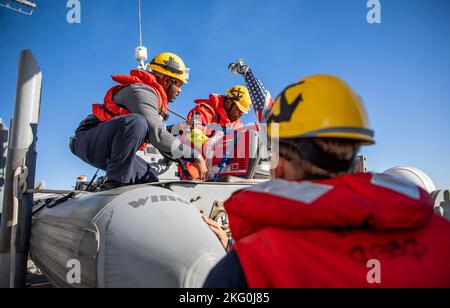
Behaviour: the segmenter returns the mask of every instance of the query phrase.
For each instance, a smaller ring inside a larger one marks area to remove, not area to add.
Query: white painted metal
[[[28,49],[21,52],[14,112],[10,136],[6,169],[6,176],[4,196],[4,203],[0,233],[0,287],[23,287],[25,283],[26,267],[28,256],[29,238],[32,215],[33,194],[26,193],[19,201],[17,220],[13,220],[13,177],[15,170],[26,167],[28,171],[27,187],[34,187],[35,181],[37,129],[39,120],[42,85],[42,74],[38,65],[32,54]]]
[[[0,215],[2,212],[3,204],[4,186],[6,178],[5,172],[7,156],[8,138],[8,133],[9,135],[8,129],[4,123],[3,122],[1,118],[0,119]]]
[[[436,186],[428,175],[424,172],[416,168],[410,167],[394,167],[382,173],[403,179],[413,183],[427,191],[429,194],[436,190]]]

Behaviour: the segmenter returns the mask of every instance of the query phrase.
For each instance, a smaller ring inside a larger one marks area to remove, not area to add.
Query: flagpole
[[[256,116],[256,120],[255,125],[257,127],[258,133],[261,133],[260,127],[261,119],[266,120],[262,117],[267,113],[267,111],[273,104],[273,99],[270,93],[263,85],[258,79],[256,79],[248,65],[245,64],[243,59],[238,59],[237,61],[229,65],[229,70],[235,75],[239,74],[243,76],[251,97],[254,111]],[[254,179],[256,173],[256,169],[259,164],[262,155],[261,153],[260,144],[259,144],[256,158],[249,161],[249,167],[246,178],[249,179]]]

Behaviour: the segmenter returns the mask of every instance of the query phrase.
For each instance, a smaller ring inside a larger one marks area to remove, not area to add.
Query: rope
[[[90,194],[92,193],[88,191],[72,190],[59,190],[39,189],[30,189],[32,190],[27,190],[26,193],[33,194],[40,194],[59,195],[65,195],[73,193],[78,194]]]
[[[86,189],[86,191],[90,191],[90,190],[92,187],[94,182],[97,177],[98,173],[99,173],[100,169],[98,169],[88,185]]]
[[[227,165],[230,165],[233,159],[234,158],[227,158],[232,155],[232,151],[234,151],[234,149],[238,141],[238,139],[240,135],[241,134],[236,132],[234,133],[235,135],[233,141],[233,143],[230,147],[228,151],[223,158],[220,164],[219,165],[220,168],[214,179],[214,183],[218,181],[223,170]]]
[[[187,118],[186,118],[179,114],[169,109],[168,108],[168,112],[171,113],[176,116],[183,120],[188,121]]]

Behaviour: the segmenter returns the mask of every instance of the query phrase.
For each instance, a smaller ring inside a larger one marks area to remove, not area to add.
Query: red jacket
[[[199,122],[203,124],[218,124],[222,127],[230,128],[235,130],[243,127],[242,121],[240,119],[232,123],[229,118],[227,112],[224,107],[225,96],[219,96],[215,94],[211,94],[209,99],[200,99],[195,101],[196,107],[189,112],[187,119],[190,120],[192,119],[194,112],[196,112],[200,114]],[[211,131],[209,130],[205,130],[206,135],[211,136]]]
[[[358,174],[339,177],[327,180],[292,182],[277,180],[258,185],[233,195],[225,204],[230,218],[230,224],[236,243],[234,247],[238,255],[249,288],[296,287],[450,287],[450,222],[434,214],[432,199],[426,192],[410,184],[384,175],[368,174]],[[379,259],[381,284],[369,284],[367,277],[373,268],[368,266],[368,260]]]

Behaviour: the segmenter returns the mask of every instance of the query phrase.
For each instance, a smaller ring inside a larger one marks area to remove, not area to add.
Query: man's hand
[[[216,221],[212,220],[205,216],[203,216],[204,221],[208,224],[210,228],[215,234],[221,243],[225,250],[226,248],[227,250],[228,242],[228,238],[227,234],[219,225]]]
[[[196,159],[194,163],[194,165],[197,169],[199,174],[199,178],[200,180],[204,180],[206,177],[208,171],[207,167],[206,162],[202,156],[198,156],[200,157]]]

